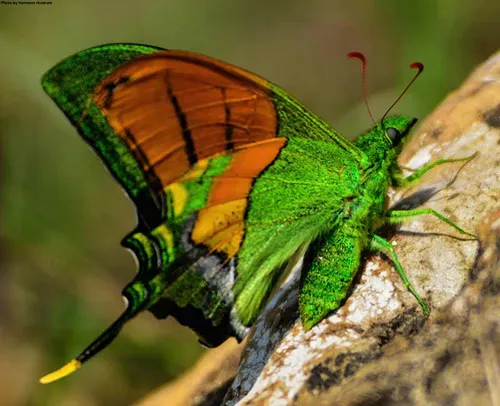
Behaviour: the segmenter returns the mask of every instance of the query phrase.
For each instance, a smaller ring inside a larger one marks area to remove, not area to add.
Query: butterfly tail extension
[[[149,235],[136,230],[125,237],[122,241],[122,245],[133,253],[140,270],[135,278],[123,289],[122,294],[125,304],[125,311],[96,339],[83,351],[77,357],[61,368],[41,378],[40,383],[49,383],[64,377],[79,369],[83,363],[87,361],[108,346],[117,336],[125,324],[139,313],[148,308],[159,299],[167,283],[173,281],[182,274],[182,270],[175,269],[166,280],[158,280],[157,275],[157,270],[162,261],[173,260],[173,253],[168,249],[158,249],[158,239],[153,234]]]
[[[108,346],[117,336],[127,321],[131,319],[137,314],[144,309],[147,304],[149,295],[145,286],[140,282],[131,282],[123,291],[123,295],[126,306],[124,311],[115,322],[111,325],[83,351],[74,359],[59,369],[42,377],[39,383],[50,383],[60,379],[74,372],[81,367],[83,363],[87,361]]]

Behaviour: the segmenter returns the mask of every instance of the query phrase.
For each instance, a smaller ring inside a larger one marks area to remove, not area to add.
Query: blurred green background
[[[122,311],[121,288],[134,276],[135,264],[130,255],[117,244],[135,225],[135,215],[130,203],[93,153],[42,90],[39,82],[42,74],[61,59],[81,49],[108,42],[136,42],[200,52],[242,66],[283,86],[342,133],[354,135],[371,125],[360,94],[360,63],[345,58],[347,51],[364,51],[369,59],[368,80],[369,99],[375,117],[381,116],[413,74],[407,65],[417,59],[427,66],[423,75],[394,111],[424,117],[479,63],[499,47],[500,2],[491,0],[457,1],[453,0],[408,2],[399,1],[286,0],[198,0],[84,1],[54,0],[52,5],[0,5],[0,183],[0,405],[128,405],[189,368],[203,351],[193,334],[172,320],[157,321],[148,312],[127,325],[118,340],[76,374],[51,385],[41,386],[36,379],[74,357]]]

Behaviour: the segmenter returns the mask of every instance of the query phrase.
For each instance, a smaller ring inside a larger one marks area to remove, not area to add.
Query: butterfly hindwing
[[[334,228],[341,214],[338,190],[340,186],[341,176],[337,178],[331,174],[340,173],[350,177],[357,169],[347,161],[342,164],[343,170],[336,168],[335,151],[312,140],[290,140],[285,144],[283,138],[275,138],[235,150],[232,154],[219,156],[200,163],[206,169],[200,173],[200,168],[192,168],[199,173],[197,178],[192,178],[189,171],[184,179],[166,188],[167,199],[172,199],[173,194],[194,195],[198,199],[187,199],[175,216],[170,217],[142,238],[150,239],[164,255],[161,268],[154,267],[153,274],[147,267],[136,277],[151,283],[151,290],[161,292],[161,300],[150,309],[159,318],[171,314],[182,321],[186,314],[190,315],[188,323],[208,344],[216,345],[232,334],[241,339],[255,319],[287,260],[296,252],[322,232]],[[242,165],[252,153],[261,157],[279,155],[268,168],[252,178],[252,170],[259,172],[261,167],[254,165]],[[249,178],[253,180],[248,186],[247,196],[231,186]],[[304,180],[304,173],[314,168],[315,181]],[[183,272],[175,276],[175,270],[182,268]],[[347,194],[351,192],[347,189],[339,189]],[[188,309],[184,314],[178,309]]]

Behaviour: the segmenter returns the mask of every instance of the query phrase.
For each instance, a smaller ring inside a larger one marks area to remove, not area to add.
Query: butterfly
[[[263,78],[216,59],[185,51],[172,51],[139,44],[110,44],[87,49],[65,59],[46,73],[41,85],[99,156],[137,208],[138,226],[121,241],[137,258],[139,269],[135,277],[122,291],[127,306],[121,316],[76,358],[59,370],[42,378],[41,382],[49,382],[71,373],[109,344],[117,335],[126,322],[146,309],[160,319],[172,316],[195,331],[204,345],[216,346],[232,336],[242,340],[258,316],[291,258],[305,254],[299,299],[300,316],[307,331],[342,304],[360,264],[362,252],[367,249],[383,250],[390,253],[405,283],[427,313],[426,305],[407,280],[390,244],[374,233],[385,223],[402,221],[411,215],[434,214],[387,210],[386,192],[389,186],[406,184],[419,178],[432,164],[404,179],[396,159],[415,118],[407,116],[386,117],[352,143],[311,112],[284,90]],[[362,54],[352,53],[358,58],[365,62]],[[417,63],[411,66],[422,70],[423,66]],[[460,232],[467,233],[445,219]]]

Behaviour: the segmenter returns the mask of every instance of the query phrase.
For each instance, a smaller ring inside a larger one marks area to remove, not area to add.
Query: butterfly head
[[[384,118],[380,124],[384,134],[386,143],[388,147],[392,149],[398,156],[401,151],[405,140],[410,130],[413,126],[416,123],[417,119],[413,117],[402,115],[397,115]]]
[[[358,138],[355,142],[356,146],[363,151],[371,163],[384,161],[391,162],[395,160],[403,148],[404,142],[413,125],[416,123],[417,119],[411,116],[397,115],[385,118]]]

